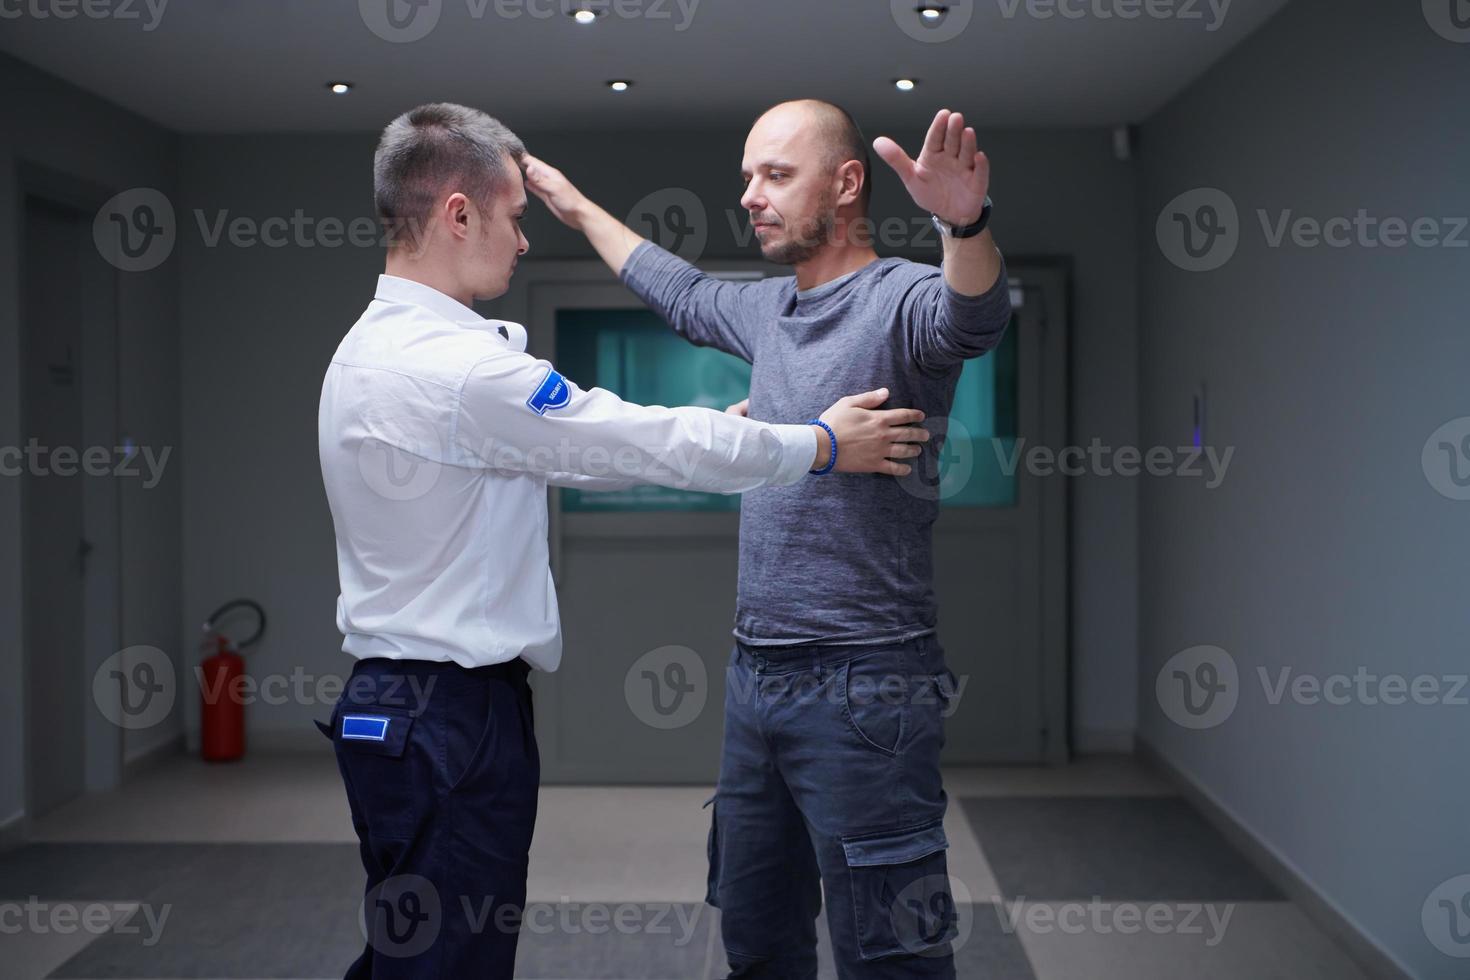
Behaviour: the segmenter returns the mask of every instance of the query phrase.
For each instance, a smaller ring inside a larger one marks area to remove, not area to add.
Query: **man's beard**
[[[825,192],[819,197],[817,214],[806,221],[790,239],[768,245],[762,244],[762,254],[767,261],[782,265],[794,265],[803,263],[816,255],[832,236],[836,223],[835,196],[829,192]]]

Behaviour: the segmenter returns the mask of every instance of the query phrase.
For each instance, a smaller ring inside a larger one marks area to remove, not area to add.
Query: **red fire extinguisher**
[[[245,749],[244,684],[244,658],[238,650],[258,641],[264,632],[266,619],[263,609],[251,599],[236,599],[219,608],[204,624],[205,635],[203,652],[207,654],[200,666],[201,702],[201,754],[205,761],[232,761],[242,758]],[[228,636],[217,629],[216,624],[226,613],[240,607],[251,608],[259,619],[258,629],[248,639],[237,646]]]

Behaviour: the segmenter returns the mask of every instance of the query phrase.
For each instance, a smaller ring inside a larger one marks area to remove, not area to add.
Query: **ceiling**
[[[423,101],[458,101],[484,108],[518,130],[715,128],[748,121],[758,109],[787,97],[814,96],[841,102],[866,126],[912,125],[943,105],[958,108],[979,126],[1050,127],[1105,125],[1144,120],[1284,5],[1285,0],[949,0],[949,12],[932,28],[921,24],[913,0],[598,0],[607,11],[588,27],[575,23],[562,9],[581,0],[0,0],[0,49],[179,132],[373,131],[398,112]],[[324,85],[335,79],[356,83],[350,95],[333,96]],[[917,90],[901,94],[891,83],[900,76],[917,78]],[[633,79],[631,90],[614,94],[605,84],[616,77]]]

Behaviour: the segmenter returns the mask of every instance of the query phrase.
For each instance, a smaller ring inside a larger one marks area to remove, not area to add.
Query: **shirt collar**
[[[378,279],[376,298],[392,302],[406,303],[423,307],[455,323],[469,323],[483,319],[472,309],[434,288],[413,280],[382,273]]]
[[[387,274],[379,274],[375,298],[389,302],[412,304],[424,308],[458,325],[488,331],[505,342],[514,350],[522,351],[526,349],[527,336],[523,326],[513,322],[483,318],[471,308],[434,288],[419,282]]]
[[[824,296],[837,290],[844,283],[850,280],[863,270],[859,269],[840,276],[822,284],[806,289],[798,289],[795,296],[800,300],[808,300]]]

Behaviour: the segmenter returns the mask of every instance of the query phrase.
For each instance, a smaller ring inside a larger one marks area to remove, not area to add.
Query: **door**
[[[1066,729],[1066,486],[1063,478],[1026,465],[1029,450],[1037,446],[1060,447],[1066,443],[1066,396],[1065,282],[1059,269],[1015,264],[1012,270],[1013,319],[1005,343],[984,358],[968,363],[951,417],[936,484],[942,507],[934,531],[934,574],[939,613],[939,638],[960,690],[946,725],[946,764],[1053,764],[1066,760]],[[970,404],[982,398],[989,402],[991,418]]]
[[[922,477],[942,504],[934,539],[941,642],[963,688],[947,725],[946,763],[1036,763],[1063,759],[1066,742],[1066,513],[1064,484],[1026,471],[1016,446],[1061,445],[1065,437],[1065,280],[1060,269],[1012,267],[1015,316],[1003,347],[965,368],[939,472]],[[718,770],[725,666],[731,646],[738,554],[738,498],[642,489],[612,494],[550,491],[552,560],[561,606],[566,653],[558,673],[534,677],[544,778],[552,782],[712,782]],[[525,307],[532,353],[546,357],[582,385],[596,384],[643,403],[724,405],[743,397],[750,368],[730,356],[686,344],[626,290],[590,266],[567,263],[530,270]],[[749,265],[722,273],[745,278],[763,274]]]
[[[23,544],[28,786],[28,814],[35,819],[81,793],[85,787],[84,708],[90,687],[84,671],[84,574],[87,544],[84,539],[84,479],[69,472],[71,454],[83,448],[83,327],[86,310],[77,282],[83,249],[90,240],[90,221],[83,215],[33,196],[25,204],[25,249],[23,257],[23,430],[25,447]]]

